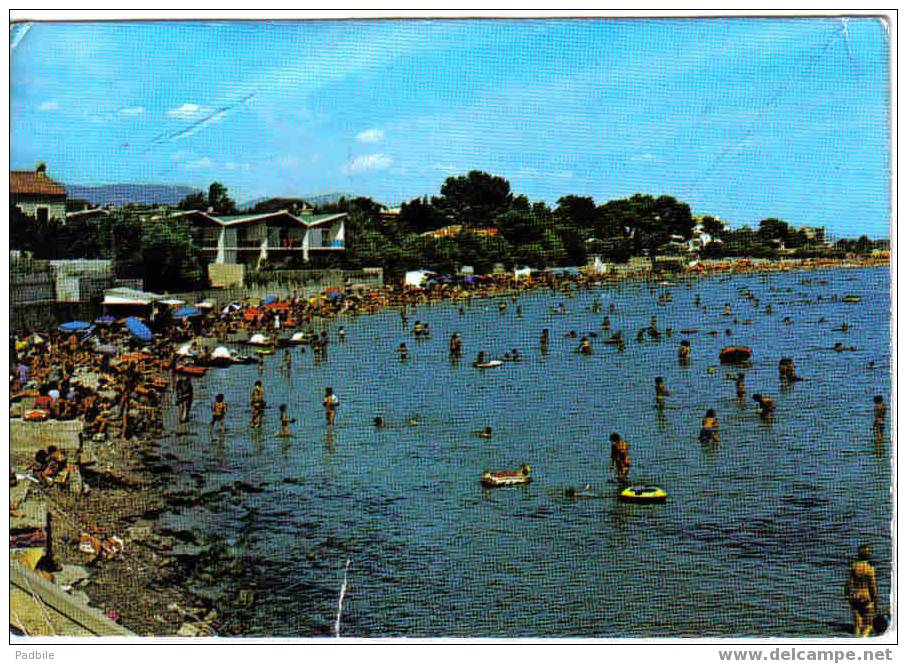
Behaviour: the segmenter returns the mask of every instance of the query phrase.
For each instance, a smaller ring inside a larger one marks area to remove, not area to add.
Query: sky
[[[833,236],[888,237],[890,216],[889,37],[886,24],[875,18],[630,19],[35,23],[11,25],[11,169],[30,169],[43,160],[52,178],[69,184],[166,183],[207,187],[214,179],[225,184],[238,202],[273,196],[299,196],[336,192],[368,196],[389,205],[438,192],[446,177],[478,169],[508,178],[514,191],[553,205],[564,194],[592,196],[598,203],[639,193],[670,195],[689,203],[694,214],[719,216],[735,228],[775,216],[795,225],[824,225]]]

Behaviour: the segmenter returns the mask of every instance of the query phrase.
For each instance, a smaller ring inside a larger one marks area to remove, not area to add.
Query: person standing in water
[[[703,419],[699,436],[700,443],[716,443],[720,441],[718,433],[718,419],[714,409],[708,409]]]
[[[738,401],[743,401],[746,393],[745,382],[745,377],[743,373],[737,373],[736,376],[732,374],[727,374],[726,379],[733,380],[735,384],[736,394]]]
[[[663,377],[655,377],[655,383],[656,403],[657,407],[662,408],[664,407],[664,400],[666,396],[671,396],[667,389]]]
[[[773,400],[769,397],[764,396],[760,394],[754,394],[752,398],[758,405],[761,417],[766,420],[770,420],[775,410],[775,405]]]
[[[284,372],[288,375],[290,375],[292,371],[292,361],[290,349],[286,347],[282,363],[282,368]]]
[[[291,419],[288,414],[286,404],[281,404],[279,408],[281,428],[279,435],[283,437],[289,437],[291,434],[289,430],[289,424],[294,423],[296,419]]]
[[[449,343],[449,352],[450,356],[455,357],[461,356],[462,352],[462,342],[459,333],[456,332],[452,334]]]
[[[619,482],[626,482],[631,464],[628,444],[617,432],[610,434],[611,450],[611,466],[615,468],[616,477]]]
[[[678,358],[681,364],[689,364],[691,357],[691,348],[689,340],[684,340],[680,342],[678,354]]]
[[[188,422],[189,416],[193,400],[193,390],[190,379],[185,376],[181,376],[176,383],[176,397],[178,408],[178,418],[180,422]]]
[[[875,435],[879,438],[883,437],[885,428],[885,423],[887,412],[887,408],[881,395],[878,395],[873,398],[874,404],[874,416],[872,428]]]
[[[227,406],[223,394],[217,394],[214,402],[212,405],[212,418],[209,426],[209,430],[213,431],[215,424],[219,423],[221,432],[225,432],[225,418],[227,411]]]
[[[251,428],[261,428],[265,407],[264,391],[260,380],[255,382],[251,395],[250,403],[252,413]]]
[[[878,604],[878,594],[875,569],[870,563],[872,553],[870,545],[864,544],[859,547],[857,559],[851,563],[844,591],[846,600],[851,608],[855,625],[854,636],[859,637],[869,637],[873,630],[873,622]]]
[[[326,386],[325,391],[325,396],[323,400],[323,404],[325,411],[326,420],[329,427],[333,428],[336,415],[336,412],[339,401],[338,397],[333,392],[332,388]]]
[[[549,343],[549,331],[546,327],[541,333],[540,342],[541,352],[546,353],[548,349]]]
[[[398,354],[401,361],[407,360],[408,356],[408,350],[405,342],[401,342],[398,348]]]

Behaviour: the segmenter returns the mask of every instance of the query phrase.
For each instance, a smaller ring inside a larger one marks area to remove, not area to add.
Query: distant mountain
[[[120,206],[130,203],[145,204],[175,205],[186,196],[201,191],[196,188],[180,185],[154,184],[125,184],[85,185],[63,184],[69,198],[84,199],[95,205],[102,206],[111,205]]]
[[[336,203],[341,198],[352,198],[356,195],[340,192],[330,193],[297,197],[262,197],[251,200],[244,203],[239,207],[244,210],[252,210],[257,206],[270,201],[304,201],[310,205],[314,206],[318,206]]]

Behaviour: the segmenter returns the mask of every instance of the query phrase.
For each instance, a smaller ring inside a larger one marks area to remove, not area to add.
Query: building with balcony
[[[221,265],[242,265],[251,270],[258,270],[264,262],[279,263],[292,255],[301,256],[307,263],[313,253],[344,251],[345,247],[345,224],[347,213],[295,215],[284,209],[273,213],[226,216],[215,216],[207,212],[193,211],[175,213],[169,218],[182,218],[192,225],[194,241],[210,259],[210,263]]]

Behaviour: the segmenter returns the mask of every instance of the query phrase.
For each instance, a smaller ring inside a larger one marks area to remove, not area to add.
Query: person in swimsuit
[[[716,443],[720,441],[718,433],[718,419],[714,409],[708,409],[703,419],[699,437],[700,443]]]
[[[752,398],[758,405],[760,410],[760,414],[763,419],[770,420],[775,410],[775,406],[774,402],[770,397],[766,397],[760,394],[754,394]]]
[[[401,342],[398,348],[398,354],[401,361],[407,360],[408,356],[408,349],[405,342]]]
[[[874,404],[874,416],[872,428],[876,437],[880,438],[884,435],[886,415],[887,415],[887,408],[881,395],[878,395],[873,398]]]
[[[678,354],[678,358],[681,364],[689,363],[691,356],[691,348],[689,340],[685,340],[680,342]]]
[[[615,468],[617,480],[622,483],[627,481],[627,477],[631,466],[628,443],[617,433],[610,434],[611,448],[611,465]]]
[[[227,405],[222,394],[217,394],[214,402],[212,405],[212,418],[210,424],[209,429],[213,431],[215,424],[219,422],[221,431],[225,431],[225,418],[227,411]]]
[[[333,428],[336,415],[336,412],[339,401],[338,397],[333,392],[332,388],[326,386],[325,391],[325,396],[323,400],[323,404],[325,411],[326,420],[329,427]]]
[[[737,401],[742,401],[746,395],[746,385],[744,377],[742,373],[738,373],[736,376],[733,374],[727,374],[727,379],[734,381],[734,387],[737,392]]]
[[[181,376],[176,383],[176,398],[178,409],[178,418],[180,422],[186,422],[188,421],[193,399],[193,390],[190,379],[185,376]]]
[[[289,424],[294,423],[295,419],[290,418],[287,411],[287,405],[282,403],[279,407],[281,427],[279,435],[283,437],[289,437],[291,434],[289,428]]]
[[[251,428],[260,428],[262,423],[265,407],[264,392],[261,381],[256,381],[253,387],[251,398],[251,407],[252,413]]]
[[[670,394],[666,388],[663,377],[656,377],[655,380],[656,406],[660,408],[664,408],[664,400],[666,396],[670,396]]]
[[[875,573],[875,569],[870,563],[872,551],[870,545],[864,544],[859,547],[857,559],[851,563],[848,577],[845,587],[845,597],[852,610],[855,626],[854,636],[859,637],[867,637],[873,632],[873,622],[878,604],[878,593]]]

